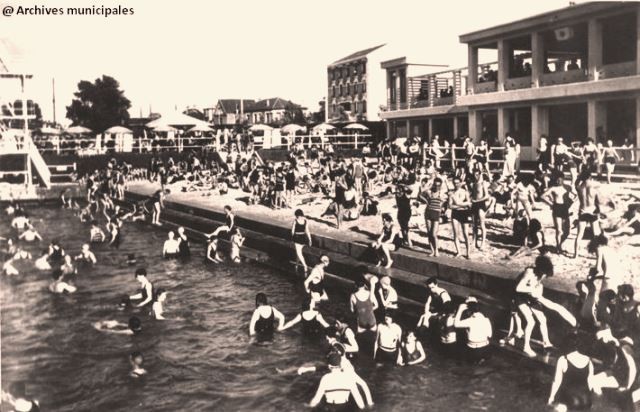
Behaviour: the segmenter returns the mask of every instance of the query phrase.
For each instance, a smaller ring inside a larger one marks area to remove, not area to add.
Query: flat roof
[[[640,2],[627,2],[619,1],[611,2],[600,1],[596,2],[589,2],[565,7],[511,22],[476,31],[458,36],[461,43],[476,43],[494,40],[498,38],[503,38],[516,33],[530,31],[533,29],[539,30],[550,26],[554,26],[577,19],[583,19],[587,17],[598,17],[611,12],[622,11],[629,9],[637,8]]]

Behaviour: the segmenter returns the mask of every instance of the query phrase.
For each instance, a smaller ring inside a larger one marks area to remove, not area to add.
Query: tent
[[[259,131],[268,132],[273,130],[273,128],[267,125],[261,124],[255,124],[248,129],[251,131]]]
[[[307,128],[305,126],[301,126],[296,124],[290,124],[286,125],[281,128],[281,132],[285,134],[294,134],[300,131],[306,132]]]
[[[50,135],[59,135],[62,133],[61,130],[51,127],[46,126],[39,129],[41,134]]]
[[[133,132],[129,129],[122,126],[113,126],[103,132],[105,144],[107,140],[107,135],[112,135],[112,138],[115,142],[115,151],[120,152],[133,152]],[[96,136],[96,146],[98,149],[101,147],[99,137],[100,136]]]
[[[343,127],[343,129],[350,130],[360,130],[365,131],[369,130],[367,127],[358,123],[352,123]]]
[[[177,133],[177,129],[171,126],[167,125],[159,125],[153,128],[154,132]]]
[[[74,135],[91,134],[94,132],[89,128],[77,125],[78,126],[73,126],[66,129],[66,133]]]
[[[174,112],[163,114],[157,119],[153,120],[146,124],[146,127],[153,129],[159,126],[164,126],[166,125],[175,127],[184,126],[182,127],[208,126],[210,125],[206,122],[184,114],[177,111]]]
[[[210,132],[214,132],[214,130],[210,127],[206,125],[196,125],[188,130],[188,132],[194,133],[195,132],[199,132],[203,133]]]
[[[314,134],[325,133],[330,130],[332,130],[336,129],[335,126],[326,123],[322,123],[320,124],[315,126],[312,130]]]

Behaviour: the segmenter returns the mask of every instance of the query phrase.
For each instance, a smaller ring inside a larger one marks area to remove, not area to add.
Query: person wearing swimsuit
[[[161,212],[164,207],[164,197],[171,192],[167,189],[163,189],[155,192],[152,198],[153,202],[152,215],[152,220],[151,225],[161,226],[160,219]]]
[[[331,353],[328,358],[328,364],[329,372],[322,377],[316,392],[308,406],[314,408],[320,404],[324,398],[325,403],[325,410],[332,411],[344,411],[353,410],[352,403],[353,401],[359,409],[364,409],[365,405],[364,401],[358,389],[357,380],[356,376],[353,372],[344,370],[341,366],[342,364],[342,356],[337,353]]]
[[[489,194],[489,183],[485,181],[483,173],[477,170],[474,174],[474,182],[472,188],[471,206],[473,221],[473,235],[475,247],[483,251],[486,237],[486,224],[485,226],[487,211],[492,207],[491,200],[495,199]],[[478,245],[479,232],[481,233],[480,244]]]
[[[489,163],[489,158],[492,154],[492,150],[487,146],[487,141],[484,139],[480,141],[480,145],[476,147],[474,156],[473,156],[480,166],[483,172],[490,174]]]
[[[434,256],[439,257],[438,236],[439,226],[443,208],[447,200],[446,194],[441,187],[443,182],[441,178],[435,178],[429,190],[420,194],[419,199],[426,203],[425,212],[425,223],[427,228],[429,245]]]
[[[401,357],[400,364],[404,366],[405,365],[413,365],[418,364],[424,361],[426,357],[422,344],[417,339],[414,331],[408,331],[403,342],[401,346]]]
[[[138,268],[135,273],[135,278],[141,285],[139,293],[129,296],[130,300],[136,300],[140,301],[134,307],[142,307],[153,304],[152,303],[154,295],[154,289],[152,284],[147,278],[147,271],[143,268]]]
[[[12,406],[14,412],[40,412],[39,404],[37,400],[30,400],[26,398],[26,390],[25,383],[21,381],[10,384],[10,393],[7,393],[2,390],[2,402],[6,402]]]
[[[401,355],[400,346],[402,334],[402,330],[400,326],[393,322],[394,312],[390,310],[385,313],[384,323],[379,324],[377,328],[377,333],[375,341],[373,358],[378,362],[390,364],[401,364]]]
[[[228,205],[224,205],[225,220],[225,224],[218,227],[212,233],[205,235],[208,237],[217,237],[223,234],[227,237],[235,225],[235,217],[232,212],[232,208]]]
[[[569,235],[570,231],[570,208],[573,202],[576,198],[576,194],[564,186],[562,176],[556,176],[551,183],[551,187],[542,194],[541,199],[551,207],[554,224],[556,243],[557,249],[557,253],[563,254],[564,252],[562,245]]]
[[[179,242],[179,256],[182,258],[188,258],[190,255],[190,250],[188,238],[186,234],[185,235],[185,231],[184,227],[179,227],[177,230],[177,239]]]
[[[400,242],[400,238],[397,230],[394,226],[392,217],[387,213],[382,214],[383,228],[381,235],[376,242],[372,243],[372,247],[378,256],[378,262],[376,266],[381,266],[383,257],[386,261],[385,268],[390,268],[393,262],[391,258],[390,252],[397,250]]]
[[[295,218],[291,230],[291,234],[296,254],[296,274],[299,262],[302,266],[306,276],[308,269],[304,256],[303,249],[305,245],[311,246],[312,240],[307,219],[301,209],[297,209],[295,212]]]
[[[356,315],[357,327],[357,331],[359,334],[369,331],[376,331],[376,321],[374,311],[378,307],[378,303],[372,291],[373,289],[373,283],[371,283],[371,288],[367,290],[367,283],[365,277],[357,279],[356,284],[356,292],[353,293],[350,298],[350,311]]]
[[[304,283],[305,289],[312,299],[319,301],[324,301],[329,299],[323,285],[324,275],[324,269],[330,264],[329,256],[323,255],[320,258],[320,262],[314,267]]]
[[[548,405],[558,404],[573,410],[582,410],[591,409],[592,399],[594,368],[590,358],[579,351],[578,346],[578,338],[574,333],[566,338],[565,343],[564,354],[559,357],[556,365],[555,374],[548,400]]]
[[[467,226],[470,213],[470,207],[472,204],[468,191],[463,186],[463,182],[460,177],[454,177],[453,182],[454,186],[454,190],[449,197],[449,206],[451,210],[451,217],[453,237],[456,250],[456,257],[460,255],[459,242],[460,232],[461,230],[466,248],[466,254],[465,256],[468,260],[470,248],[468,230]]]
[[[304,336],[319,336],[321,331],[329,327],[329,325],[320,313],[316,309],[316,301],[312,299],[309,299],[302,304],[302,312],[298,314],[292,319],[284,324],[281,330],[283,331],[290,328],[296,324],[301,323]]]
[[[621,160],[620,156],[617,152],[613,146],[612,140],[607,140],[607,146],[603,148],[602,155],[605,163],[607,179],[607,183],[611,184],[611,176],[614,171],[616,162]]]
[[[269,305],[266,294],[262,293],[257,293],[255,300],[256,308],[252,315],[249,327],[249,336],[256,336],[259,341],[271,340],[275,330],[282,331],[285,319],[284,315],[275,308]],[[277,319],[278,325],[276,330],[274,323]]]

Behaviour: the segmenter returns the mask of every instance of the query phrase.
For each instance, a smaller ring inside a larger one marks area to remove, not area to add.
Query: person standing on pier
[[[453,237],[456,250],[456,257],[460,255],[459,242],[460,232],[461,230],[466,248],[466,254],[465,256],[468,260],[470,247],[468,229],[468,222],[470,215],[470,208],[472,203],[468,191],[463,186],[463,182],[460,177],[453,177],[454,190],[449,197],[449,204],[451,211],[451,217]]]
[[[298,268],[298,263],[300,263],[303,267],[305,275],[307,274],[308,268],[303,252],[304,245],[312,246],[312,240],[309,228],[308,221],[305,216],[303,211],[300,209],[295,210],[295,218],[291,229],[291,233],[296,253],[296,273]]]
[[[324,287],[324,269],[329,265],[330,261],[329,257],[325,255],[320,256],[320,261],[311,271],[311,272],[304,282],[305,289],[312,299],[318,301],[324,301],[329,299]]]
[[[161,226],[160,219],[161,212],[164,207],[164,197],[171,192],[167,189],[162,189],[157,191],[156,191],[152,197],[153,204],[152,213],[152,220],[151,225]]]

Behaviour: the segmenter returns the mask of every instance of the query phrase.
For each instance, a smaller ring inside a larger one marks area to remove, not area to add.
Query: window
[[[364,114],[366,114],[366,100],[364,100],[361,102],[362,112]]]
[[[363,74],[366,73],[366,62],[362,63],[362,72]]]
[[[362,91],[363,93],[366,92],[366,82],[363,82],[362,85]]]

